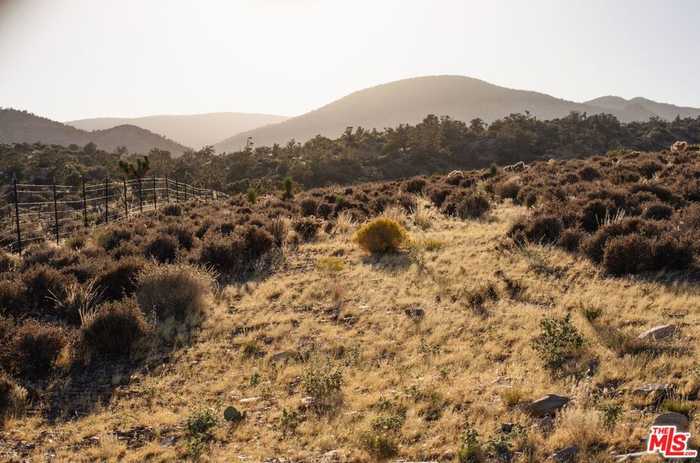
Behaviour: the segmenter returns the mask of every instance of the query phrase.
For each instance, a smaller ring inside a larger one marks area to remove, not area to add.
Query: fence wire
[[[164,205],[192,200],[203,201],[225,199],[229,196],[219,191],[198,187],[168,178],[151,177],[117,181],[113,179],[106,179],[101,182],[87,184],[83,182],[78,186],[29,184],[16,182],[0,190],[6,192],[0,204],[0,248],[19,253],[28,245],[36,242],[53,240],[57,243],[75,232],[123,220],[135,215],[156,212]]]

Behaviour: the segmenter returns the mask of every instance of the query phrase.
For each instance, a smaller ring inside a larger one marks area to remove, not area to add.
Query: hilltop
[[[75,144],[81,146],[92,142],[105,151],[114,151],[119,147],[126,147],[129,152],[146,154],[154,148],[171,152],[175,156],[183,154],[188,148],[162,136],[132,125],[122,125],[108,129],[89,132],[23,111],[5,108],[0,110],[0,143],[33,143],[38,142],[46,144],[67,145]]]
[[[695,117],[700,114],[700,109],[684,108],[638,99],[620,104],[603,99],[580,103],[569,101],[538,92],[512,89],[491,84],[482,80],[461,76],[429,76],[396,81],[361,90],[334,101],[318,109],[279,123],[237,134],[215,145],[217,151],[238,151],[244,146],[248,137],[252,138],[256,145],[286,144],[291,139],[303,142],[319,134],[328,137],[337,137],[349,126],[382,129],[405,123],[416,124],[428,113],[469,122],[477,117],[488,123],[514,113],[523,113],[527,111],[535,117],[545,120],[565,117],[572,111],[590,114],[608,113],[617,117],[621,122],[646,121],[655,114],[666,119],[673,119],[677,115],[684,117]]]
[[[212,145],[233,134],[284,121],[287,117],[274,115],[247,113],[222,112],[215,113],[184,115],[159,115],[129,118],[106,117],[69,121],[64,124],[88,131],[107,129],[126,124],[136,126],[164,136],[184,145],[195,149],[199,149],[207,145]]]

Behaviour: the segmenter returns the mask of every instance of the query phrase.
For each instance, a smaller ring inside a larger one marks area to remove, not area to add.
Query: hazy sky
[[[547,1],[337,0],[189,0],[0,0],[0,106],[19,108],[59,120],[101,116],[135,116],[153,114],[234,111],[298,115],[358,89],[398,79],[422,75],[457,74],[480,78],[502,86],[541,91],[562,98],[581,101],[610,93],[628,97],[641,96],[682,105],[700,106],[700,0],[555,0]]]

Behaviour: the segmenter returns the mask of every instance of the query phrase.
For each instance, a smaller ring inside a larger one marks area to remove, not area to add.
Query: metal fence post
[[[154,175],[152,179],[153,185],[153,191],[154,207],[154,211],[157,212],[157,198],[156,179]]]
[[[129,213],[128,207],[127,188],[126,178],[124,176],[123,180],[124,200],[125,217],[128,219]]]
[[[105,191],[104,189],[105,197],[105,223],[109,224],[109,214],[108,210],[109,200],[109,178],[108,176],[105,180]]]
[[[83,218],[83,222],[84,228],[88,227],[87,211],[86,202],[86,197],[85,182],[84,177],[81,176],[82,190],[82,200]]]
[[[176,203],[179,203],[179,184],[177,180],[175,180],[175,187],[176,199]]]
[[[20,224],[19,198],[17,186],[17,181],[16,176],[13,176],[14,195],[15,211],[16,232],[17,236],[17,241],[18,251],[21,256],[22,250],[22,244]]]
[[[54,217],[55,221],[54,225],[55,239],[57,246],[60,240],[59,235],[59,229],[58,216],[57,203],[56,184],[54,178],[52,185],[53,200],[54,210]]]
[[[140,177],[138,177],[137,180],[138,180],[139,192],[139,204],[140,212],[142,215],[143,211],[143,194],[142,182]]]
[[[167,174],[165,177],[165,188],[166,202],[170,203],[169,202],[169,184]]]

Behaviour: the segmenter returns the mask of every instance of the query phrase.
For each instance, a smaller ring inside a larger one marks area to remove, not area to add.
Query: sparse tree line
[[[625,148],[647,151],[664,149],[677,140],[685,140],[692,144],[700,142],[700,117],[669,121],[653,118],[646,122],[621,123],[613,116],[572,113],[564,118],[542,121],[526,113],[511,115],[488,124],[478,118],[467,123],[449,118],[430,115],[416,125],[403,124],[382,130],[349,127],[336,139],[318,136],[304,143],[291,140],[285,145],[255,147],[251,142],[241,151],[217,155],[210,146],[174,159],[167,151],[155,149],[148,153],[149,175],[165,176],[195,185],[230,192],[243,192],[253,188],[260,192],[279,188],[288,176],[305,188],[407,177],[459,169],[468,169],[537,159],[566,158],[604,153],[612,149]],[[77,185],[84,178],[89,181],[125,175],[119,163],[136,162],[144,153],[128,153],[124,148],[111,153],[100,150],[92,142],[84,147],[34,144],[0,144],[0,183],[8,184],[16,174],[20,181],[39,183],[55,180],[59,184]]]

